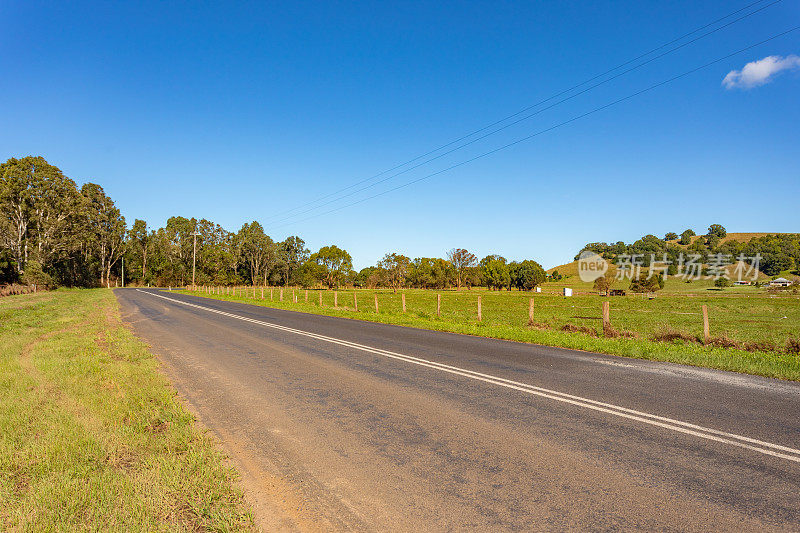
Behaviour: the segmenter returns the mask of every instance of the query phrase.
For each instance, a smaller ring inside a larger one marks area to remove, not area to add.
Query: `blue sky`
[[[350,251],[358,268],[376,263],[385,252],[398,251],[410,256],[442,256],[452,247],[466,247],[480,256],[496,252],[510,259],[537,259],[547,268],[570,260],[585,242],[626,240],[722,222],[730,231],[799,231],[797,202],[800,185],[800,70],[791,64],[758,86],[725,88],[726,74],[769,56],[800,55],[799,30],[638,97],[459,168],[339,211],[301,220],[423,176],[558,123],[800,24],[800,2],[782,1],[689,46],[464,149],[329,206],[291,219],[280,213],[379,173],[567,88],[750,3],[744,2],[379,2],[171,3],[79,3],[3,2],[0,9],[0,157],[42,155],[78,182],[99,182],[115,200],[130,224],[140,217],[156,228],[173,215],[205,217],[235,231],[246,221],[259,220],[274,239],[299,234],[313,250],[332,242]]]

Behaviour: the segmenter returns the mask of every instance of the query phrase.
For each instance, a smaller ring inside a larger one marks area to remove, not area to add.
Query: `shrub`
[[[47,289],[48,288],[55,288],[56,284],[50,275],[43,271],[42,266],[38,261],[34,260],[27,261],[22,279],[23,283]]]

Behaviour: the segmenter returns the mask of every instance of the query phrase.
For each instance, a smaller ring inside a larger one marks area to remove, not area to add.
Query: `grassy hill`
[[[543,289],[547,291],[559,291],[564,287],[570,287],[578,291],[593,291],[593,284],[581,281],[578,275],[578,261],[571,262],[554,267],[547,270],[548,275],[557,271],[565,278],[559,281],[545,283]],[[713,289],[713,280],[698,280],[688,283],[681,279],[669,276],[666,281],[664,292],[688,293]],[[763,237],[767,235],[778,235],[782,233],[754,232],[743,232],[739,233],[728,233],[720,242],[724,243],[730,241],[747,242],[754,238]],[[725,290],[734,292],[748,291],[752,292],[753,288],[745,287],[736,287]],[[614,288],[627,289],[630,283],[627,279],[617,283]],[[674,241],[669,241],[670,244],[685,248],[689,245],[681,245]],[[705,236],[702,235],[692,236],[692,243]],[[765,280],[769,278],[761,272],[758,279]],[[610,272],[614,272],[613,265]]]

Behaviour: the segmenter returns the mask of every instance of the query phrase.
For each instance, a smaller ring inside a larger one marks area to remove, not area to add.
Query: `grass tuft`
[[[788,338],[786,346],[786,352],[789,354],[800,355],[800,339],[792,338]]]
[[[572,324],[566,324],[561,327],[561,331],[572,333],[582,333],[593,337],[597,337],[598,335],[597,331],[593,328],[586,326],[580,326]]]

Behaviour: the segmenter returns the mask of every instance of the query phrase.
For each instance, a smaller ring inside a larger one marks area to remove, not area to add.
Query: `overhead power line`
[[[396,177],[409,172],[464,148],[531,118],[585,93],[641,67],[712,34],[782,0],[776,0],[771,3],[715,29],[708,32],[675,47],[586,88],[527,115],[522,117],[448,150],[407,168],[345,194],[332,193],[326,197],[337,195],[339,196],[321,203],[319,199],[306,205],[313,205],[313,206],[273,222],[272,224],[278,224],[282,222],[322,208],[386,182]],[[350,189],[356,185],[351,185],[345,189]]]
[[[599,112],[687,76],[747,51],[800,29],[800,25],[789,29],[699,66],[675,76],[583,113],[539,131],[445,168],[359,200],[319,213],[294,221],[271,227],[277,228],[302,222],[339,211],[346,208],[354,206],[431,178],[509,148]]]
[[[497,133],[609,82],[717,32],[778,3],[783,0],[775,0],[727,23],[677,46],[628,69],[556,102],[534,113],[525,116],[452,149],[382,179],[367,186],[318,205],[316,204],[392,172],[501,124],[603,77],[716,24],[766,1],[758,0],[654,48],[616,66],[522,109],[514,113],[391,168],[320,197],[311,201],[266,217],[266,219],[280,217],[276,224],[320,208],[368,189],[413,170]],[[309,208],[286,217],[282,216],[305,208]]]

